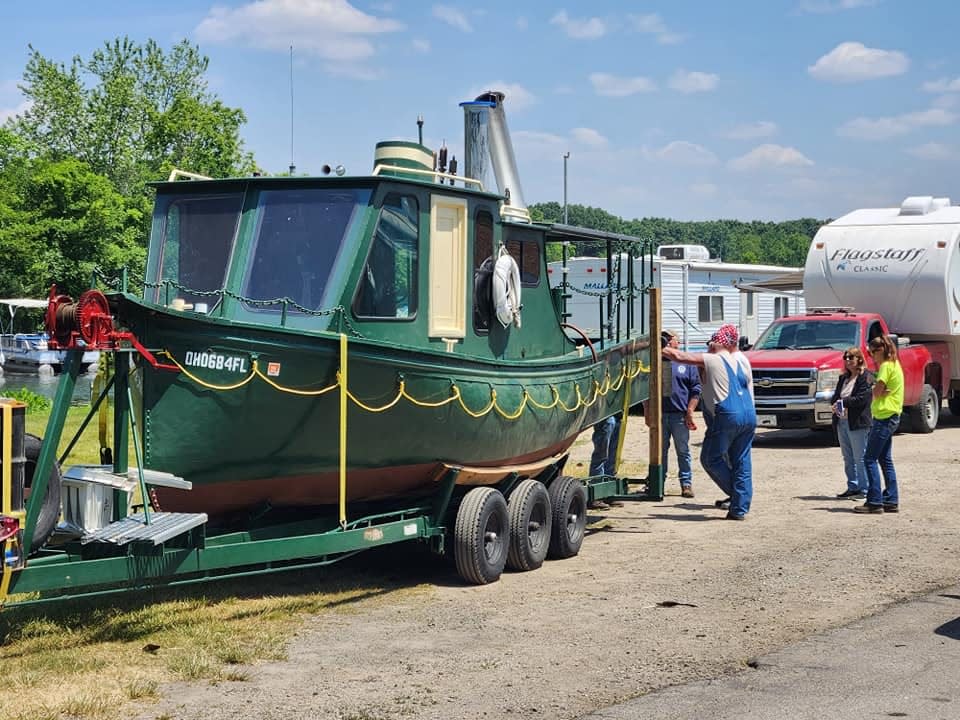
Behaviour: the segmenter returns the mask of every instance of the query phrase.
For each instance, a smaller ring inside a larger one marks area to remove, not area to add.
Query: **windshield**
[[[242,293],[245,298],[256,301],[271,301],[287,298],[306,310],[321,309],[323,294],[336,257],[353,219],[368,205],[370,190],[348,189],[285,189],[260,192],[255,235],[245,275]],[[281,303],[265,305],[251,303],[251,309],[281,310]]]
[[[216,301],[212,296],[217,294],[224,286],[228,263],[241,211],[242,197],[240,193],[209,195],[159,195],[157,200],[153,226],[159,229],[159,235],[151,239],[151,254],[158,253],[155,269],[147,278],[145,298],[168,305],[178,298],[190,306],[194,303]]]
[[[806,319],[800,319],[789,321],[772,323],[754,345],[753,350],[826,348],[841,350],[860,344],[859,331],[859,323],[855,321],[833,321]]]

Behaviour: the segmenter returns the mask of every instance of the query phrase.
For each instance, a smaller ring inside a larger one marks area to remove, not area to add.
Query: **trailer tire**
[[[479,487],[471,490],[464,497],[457,512],[454,531],[454,551],[457,570],[461,577],[468,582],[481,585],[495,582],[501,575],[506,563],[508,551],[509,521],[506,501],[498,490],[488,487]]]
[[[53,533],[61,512],[61,489],[62,479],[59,465],[55,460],[50,471],[43,501],[30,545],[29,554],[34,554],[39,551]],[[27,433],[24,438],[25,462],[24,470],[25,480],[25,488],[30,489],[43,441],[38,436]]]
[[[549,494],[552,510],[552,527],[549,557],[556,559],[562,559],[572,557],[578,554],[585,536],[587,501],[586,489],[579,479],[568,476],[561,476],[554,480],[549,487]]]
[[[939,419],[941,401],[935,389],[926,383],[922,389],[918,404],[907,409],[912,432],[925,434],[933,432],[938,423]]]
[[[534,570],[540,567],[547,555],[551,538],[552,516],[550,498],[546,488],[539,480],[527,479],[522,482],[511,492],[508,503],[509,527],[509,547],[506,564],[513,570],[524,571]]]

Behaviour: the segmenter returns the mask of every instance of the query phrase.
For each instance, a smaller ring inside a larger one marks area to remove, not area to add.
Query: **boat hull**
[[[203,511],[213,516],[259,505],[282,507],[321,505],[338,501],[341,430],[346,439],[346,494],[348,500],[411,496],[429,491],[446,466],[504,467],[563,454],[583,429],[621,410],[626,387],[637,403],[647,396],[647,348],[639,343],[607,350],[595,359],[575,353],[552,362],[500,363],[351,339],[346,342],[348,399],[345,420],[341,418],[338,377],[343,349],[339,336],[237,326],[159,312],[145,313],[132,304],[124,310],[138,336],[149,347],[165,351],[184,369],[179,374],[142,369],[134,378],[146,466],[181,476],[193,483],[192,492],[157,488],[160,504],[166,509]]]

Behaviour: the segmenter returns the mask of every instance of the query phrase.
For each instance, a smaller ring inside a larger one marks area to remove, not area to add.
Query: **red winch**
[[[94,289],[86,290],[75,303],[70,296],[58,293],[54,284],[50,291],[45,318],[45,327],[50,339],[47,345],[52,349],[81,349],[111,351],[123,349],[125,342],[134,347],[154,368],[179,372],[177,365],[160,362],[151,351],[142,345],[132,332],[114,329],[114,321],[107,298],[101,291]]]

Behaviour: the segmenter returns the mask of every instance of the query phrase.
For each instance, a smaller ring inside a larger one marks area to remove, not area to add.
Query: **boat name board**
[[[185,356],[184,365],[188,366],[219,370],[225,370],[230,372],[243,373],[247,373],[247,358],[238,356],[232,356],[206,351],[187,351]]]

